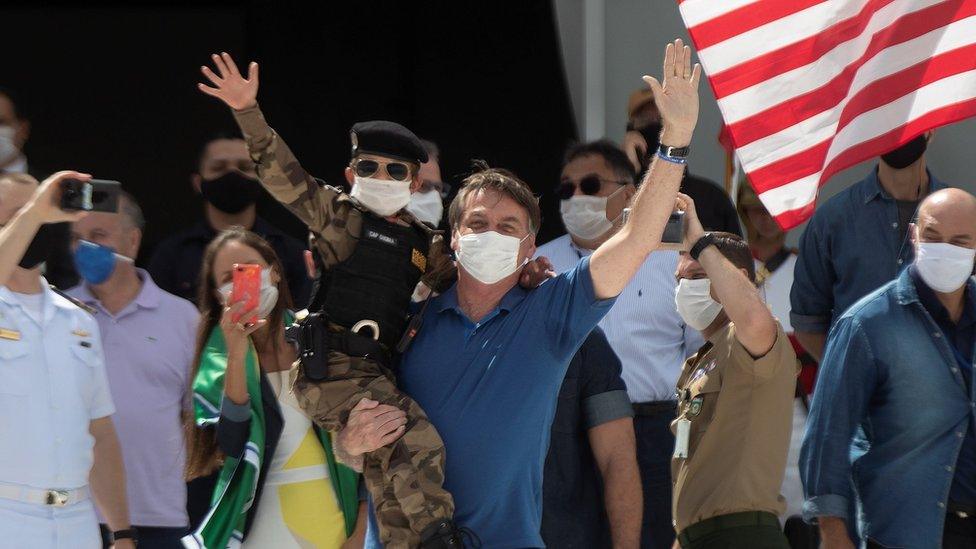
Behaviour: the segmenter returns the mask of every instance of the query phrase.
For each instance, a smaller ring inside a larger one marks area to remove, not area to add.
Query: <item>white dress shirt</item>
[[[679,255],[673,251],[662,251],[652,253],[617,299],[611,310],[599,324],[622,363],[622,376],[627,386],[628,395],[633,403],[674,400],[677,380],[686,358],[698,351],[704,342],[699,332],[685,325],[676,310],[674,298],[677,282],[675,276]],[[548,257],[558,272],[570,269],[583,257],[593,252],[575,246],[569,235],[564,235],[538,248],[536,255]]]
[[[93,461],[94,440],[89,431],[90,421],[115,413],[105,373],[101,342],[95,320],[68,300],[52,292],[44,279],[39,319],[27,313],[18,294],[0,285],[0,483],[21,485],[39,489],[74,489],[86,486]]]
[[[781,324],[788,335],[793,333],[790,321],[790,293],[794,278],[794,270],[798,255],[790,254],[788,258],[768,277],[764,281],[760,288],[766,302],[773,314]],[[756,268],[760,267],[763,263],[756,261]]]
[[[806,426],[807,412],[800,399],[795,399],[791,440],[781,493],[786,501],[787,507],[781,519],[785,520],[791,516],[802,514],[804,500],[798,465],[799,454]],[[790,322],[790,292],[794,278],[794,270],[798,255],[791,253],[787,259],[769,276],[764,281],[760,288],[766,302],[773,314],[781,323],[785,332],[789,335],[794,334]],[[762,266],[762,262],[756,261],[756,268]]]
[[[25,157],[22,153],[18,158],[5,167],[0,169],[0,173],[28,173],[28,165],[26,155]]]

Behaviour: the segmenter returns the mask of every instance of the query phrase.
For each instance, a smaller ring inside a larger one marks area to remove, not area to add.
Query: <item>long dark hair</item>
[[[240,227],[233,227],[221,232],[207,247],[203,257],[198,286],[198,302],[201,313],[191,378],[191,384],[198,373],[202,353],[213,330],[219,325],[224,306],[217,298],[217,286],[214,280],[213,268],[216,255],[229,242],[238,242],[256,250],[268,265],[280,275],[277,286],[279,295],[277,303],[267,319],[271,341],[277,346],[279,332],[283,329],[285,311],[292,307],[292,301],[281,262],[272,247],[262,237]],[[222,457],[216,443],[215,430],[211,428],[197,428],[192,414],[184,421],[187,439],[187,458],[186,475],[189,480],[208,475],[222,463]]]

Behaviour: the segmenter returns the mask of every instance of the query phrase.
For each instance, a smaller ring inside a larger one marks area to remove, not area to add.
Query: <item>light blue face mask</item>
[[[79,274],[83,279],[92,284],[100,284],[106,281],[112,274],[117,260],[132,262],[130,258],[117,254],[113,248],[84,240],[79,240],[74,255],[74,261]]]

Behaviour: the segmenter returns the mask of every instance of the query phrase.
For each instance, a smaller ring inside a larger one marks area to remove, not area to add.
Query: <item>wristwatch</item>
[[[707,232],[690,248],[689,255],[697,262],[702,251],[709,246],[714,244],[716,240],[715,234],[711,232]]]
[[[660,144],[658,148],[658,154],[665,157],[675,159],[686,160],[690,151],[690,146],[678,147],[674,147]]]
[[[122,539],[128,539],[132,540],[134,544],[138,544],[138,532],[135,527],[131,527],[123,530],[114,531],[111,535],[111,539],[112,543]]]

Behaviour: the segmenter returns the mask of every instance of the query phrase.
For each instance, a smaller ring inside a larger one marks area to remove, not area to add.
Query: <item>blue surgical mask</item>
[[[92,284],[100,284],[106,281],[113,273],[117,259],[131,262],[131,259],[117,254],[113,248],[101,245],[84,240],[79,240],[78,245],[74,253],[74,260],[76,268],[83,279]]]

